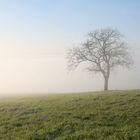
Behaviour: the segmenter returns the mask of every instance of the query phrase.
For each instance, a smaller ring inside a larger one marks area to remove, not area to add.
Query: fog
[[[67,68],[66,51],[70,48],[78,45],[85,40],[88,32],[97,29],[109,27],[117,28],[124,36],[124,38],[130,47],[134,61],[134,66],[130,70],[119,68],[112,72],[109,82],[109,88],[113,90],[120,89],[136,89],[140,88],[140,27],[139,29],[140,21],[140,5],[138,1],[106,1],[97,1],[99,0],[91,1],[77,1],[73,0],[69,1],[51,1],[47,0],[45,1],[31,0],[20,1],[12,0],[14,1],[2,0],[0,3],[0,20],[1,18],[0,27],[0,95],[19,95],[23,94],[27,95],[32,94],[62,93],[90,91],[103,90],[104,79],[103,79],[102,75],[87,72],[84,67],[80,66],[74,71],[68,71]]]
[[[40,93],[38,94],[51,93],[64,93],[77,92],[90,91],[103,90],[103,84],[104,80],[102,75],[98,74],[90,73],[82,66],[78,67],[75,71],[68,71],[67,66],[66,52],[67,52],[65,47],[58,48],[52,47],[47,47],[47,43],[41,46],[37,42],[32,44],[27,42],[26,43],[22,43],[6,42],[1,41],[1,45],[6,46],[0,48],[0,67],[1,65],[0,73],[0,91],[1,95],[5,95],[10,94],[10,95],[29,94],[35,94]],[[135,63],[132,69],[128,70],[119,68],[112,72],[109,82],[109,88],[113,90],[120,89],[138,89],[140,86],[140,66],[139,55],[140,49],[137,47],[132,47],[132,54]],[[9,43],[12,44],[9,48]]]

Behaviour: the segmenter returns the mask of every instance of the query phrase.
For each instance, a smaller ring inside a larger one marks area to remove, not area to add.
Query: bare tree
[[[72,70],[73,70],[83,62],[87,62],[88,63],[87,68],[90,71],[96,72],[100,72],[103,76],[105,81],[104,84],[104,90],[108,90],[108,81],[110,76],[110,72],[115,68],[118,66],[128,67],[129,68],[133,62],[129,52],[129,48],[128,48],[126,43],[123,41],[123,37],[117,29],[105,28],[107,29],[96,30],[94,31],[89,33],[88,36],[87,40],[78,47],[75,47],[69,50],[68,51],[68,64],[69,62],[68,68]]]

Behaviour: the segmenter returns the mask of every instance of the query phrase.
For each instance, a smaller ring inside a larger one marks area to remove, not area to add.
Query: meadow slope
[[[23,97],[16,97],[0,99],[0,140],[95,140],[140,140],[140,90],[132,90],[128,91],[116,91],[100,92],[88,93],[70,94],[50,95],[46,95]]]

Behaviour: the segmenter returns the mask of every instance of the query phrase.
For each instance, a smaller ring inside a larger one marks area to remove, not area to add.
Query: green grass
[[[19,97],[7,99],[0,99],[0,140],[95,140],[140,140],[140,90],[131,90],[129,91],[110,91],[106,92],[86,93],[72,94],[50,95],[46,95],[23,97]]]

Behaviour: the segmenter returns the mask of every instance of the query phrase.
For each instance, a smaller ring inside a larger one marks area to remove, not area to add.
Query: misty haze
[[[62,0],[24,0],[20,1],[14,0],[1,0],[0,3],[0,92],[0,140],[85,140],[92,140],[96,139],[111,140],[131,140],[140,140],[140,134],[140,71],[140,2],[136,0],[111,0],[106,1],[96,0],[72,0],[68,1]]]

